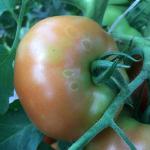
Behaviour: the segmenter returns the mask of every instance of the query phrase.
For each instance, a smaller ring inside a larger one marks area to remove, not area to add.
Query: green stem
[[[22,24],[25,11],[26,5],[28,1],[29,0],[22,0],[22,4],[20,12],[19,17],[17,21],[17,28],[14,42],[13,42],[11,50],[11,55],[14,60],[16,52],[16,51],[19,41],[19,36]]]
[[[108,124],[109,119],[107,118],[102,118],[91,127],[93,128],[91,128],[86,132],[85,133],[85,134],[80,137],[79,140],[78,140],[67,150],[77,150],[81,149],[95,137],[98,133],[99,132],[108,127],[109,123]]]
[[[112,120],[117,115],[119,110],[123,105],[128,97],[132,94],[134,90],[142,84],[142,83],[147,77],[148,76],[146,71],[142,71],[132,82],[128,84],[127,88],[123,88],[117,96],[114,101],[109,107],[104,114],[100,120],[99,120],[83,135],[68,149],[71,150],[78,150],[78,149],[83,147],[90,141],[99,133],[105,128],[109,126],[111,126]]]
[[[144,63],[143,67],[143,70],[146,70],[148,73],[148,79],[150,79],[150,40],[149,38],[137,37],[122,35],[116,34],[112,34],[114,38],[120,41],[121,40],[125,42],[128,42],[132,40],[134,45],[140,49],[141,49],[142,52],[144,56],[144,60],[143,65]]]
[[[14,10],[11,9],[9,10],[12,15],[12,16],[17,23],[17,17],[15,13],[14,14]]]
[[[122,129],[120,129],[118,125],[112,120],[111,126],[116,133],[127,143],[127,146],[128,144],[131,150],[136,150],[135,146],[134,145],[131,141],[126,135]]]
[[[75,6],[80,9],[83,13],[83,15],[88,17],[92,19],[101,24],[102,22],[102,21],[106,7],[107,7],[108,0],[62,0],[62,2],[70,4]]]
[[[136,89],[144,82],[144,80],[148,78],[148,72],[144,70],[145,71],[141,71],[139,75],[130,83],[129,83],[127,88],[123,88],[120,92],[115,99],[115,100],[111,105],[106,112],[106,114],[111,116],[111,118],[114,118],[118,112],[118,109],[115,108],[121,108],[125,102],[125,101],[135,90]]]

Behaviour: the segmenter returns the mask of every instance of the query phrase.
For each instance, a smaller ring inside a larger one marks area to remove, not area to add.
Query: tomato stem
[[[92,19],[101,24],[102,22],[102,21],[104,14],[106,8],[108,3],[108,0],[89,0],[91,1],[87,0],[61,0],[65,3],[73,5],[80,9],[83,13],[83,15],[88,17]]]
[[[84,134],[79,138],[80,139],[76,141],[68,150],[77,150],[81,149],[95,137],[98,133],[98,131],[100,132],[107,127],[108,127],[109,122],[108,124],[109,119],[106,119],[102,118],[91,127],[93,128],[91,128]]]
[[[146,70],[142,70],[140,74],[130,83],[128,84],[127,88],[122,88],[120,92],[117,96],[114,101],[109,107],[104,114],[101,119],[96,122],[92,127],[73,144],[69,149],[70,150],[78,150],[78,149],[83,147],[89,142],[99,133],[105,128],[109,126],[111,127],[112,125],[112,119],[115,118],[115,117],[120,110],[120,109],[123,105],[128,97],[132,94],[137,87],[139,87],[148,76],[148,72]],[[124,139],[123,136],[122,138]],[[130,144],[129,147],[131,146]]]

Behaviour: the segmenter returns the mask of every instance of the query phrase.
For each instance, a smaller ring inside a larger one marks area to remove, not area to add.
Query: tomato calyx
[[[96,60],[92,62],[91,66],[91,70],[92,80],[95,85],[99,85],[101,83],[105,83],[111,86],[113,85],[117,91],[126,85],[126,79],[123,75],[121,71],[121,69],[129,68],[130,66],[127,65],[122,63],[123,58],[127,55],[121,52],[116,52],[114,53],[110,51],[105,54],[101,58]],[[128,55],[127,57],[129,57]]]

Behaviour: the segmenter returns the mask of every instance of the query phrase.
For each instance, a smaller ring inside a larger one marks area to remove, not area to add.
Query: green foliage
[[[1,0],[0,3],[0,15],[6,11],[12,11],[15,5],[16,1],[17,0]]]
[[[41,142],[40,145],[39,145],[37,150],[54,150],[50,147],[51,146],[43,142]]]
[[[9,104],[8,101],[9,95],[10,97],[13,93],[13,68],[12,59],[11,61],[9,53],[1,44],[0,46],[0,84],[1,82],[0,87],[0,113],[2,114],[6,112],[8,108]]]
[[[9,109],[7,113],[5,115],[1,115],[0,118],[0,150],[11,150],[9,149],[16,150],[36,150],[43,136],[42,135],[33,125],[28,119],[21,106],[19,102],[20,101],[15,101],[15,102],[11,104]]]
[[[0,114],[4,114],[8,109],[9,105],[9,98],[13,93],[13,88],[14,90],[13,83],[13,60],[10,54],[10,47],[7,45],[12,45],[12,41],[13,43],[16,28],[16,24],[14,18],[11,16],[14,16],[14,9],[16,2],[15,0],[1,0],[0,3],[0,43]]]

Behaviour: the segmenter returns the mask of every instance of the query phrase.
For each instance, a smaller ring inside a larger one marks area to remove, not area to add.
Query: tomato
[[[108,5],[108,6],[104,15],[103,23],[101,23],[105,26],[111,27],[111,26],[115,21],[127,8],[122,6],[118,6]],[[117,25],[113,31],[113,32],[123,34],[135,36],[141,36],[141,34],[135,29],[131,27],[126,19],[127,18],[123,18]]]
[[[92,62],[108,50],[116,50],[116,44],[108,34],[95,22],[85,17],[77,16],[57,16],[44,19],[31,28],[22,40],[18,48],[15,63],[15,72],[14,77],[16,90],[22,104],[29,117],[32,121],[42,132],[50,137],[57,139],[70,140],[74,140],[80,136],[94,123],[100,118],[113,99],[116,93],[113,89],[104,84],[97,86],[94,85],[91,79],[90,66]]]
[[[118,124],[124,131],[133,143],[137,149],[138,150],[149,150],[150,148],[150,141],[149,143],[150,137],[149,138],[150,133],[150,125],[146,124],[143,124],[137,121],[132,118],[128,117],[120,117],[118,121]],[[129,150],[129,147],[125,143],[113,130],[109,128],[110,129],[106,129],[94,139],[93,140],[87,147],[86,150]]]

